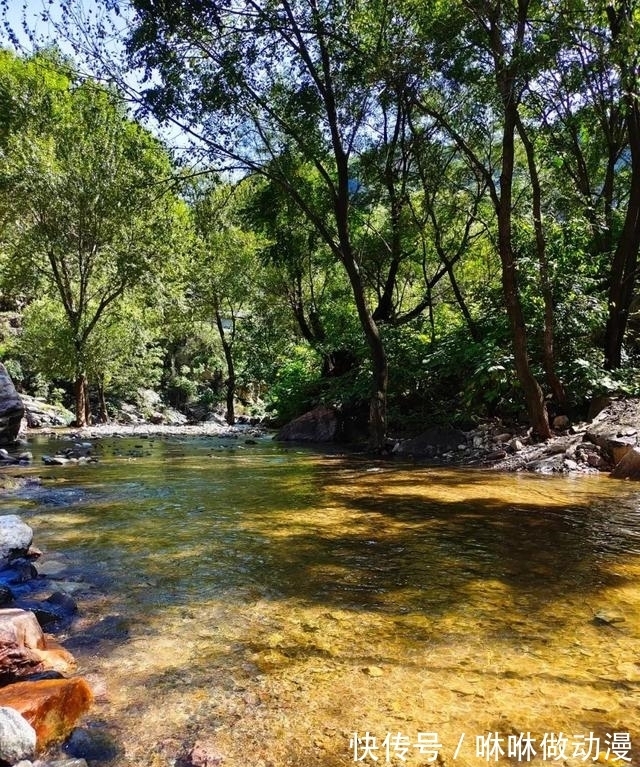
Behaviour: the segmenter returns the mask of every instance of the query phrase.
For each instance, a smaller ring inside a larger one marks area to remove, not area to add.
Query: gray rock
[[[4,515],[0,517],[0,567],[6,564],[12,559],[26,554],[32,542],[33,536],[33,530],[16,515]]]
[[[562,471],[564,466],[564,457],[558,454],[543,458],[532,462],[527,465],[529,469],[537,473],[548,474]]]
[[[338,434],[338,415],[334,408],[319,406],[286,424],[278,433],[276,439],[280,441],[330,442],[335,441]]]
[[[45,400],[25,395],[20,395],[24,409],[24,417],[29,428],[39,428],[55,426],[69,426],[75,418],[74,414],[62,406],[49,404]]]
[[[33,727],[14,709],[6,707],[0,707],[0,759],[13,764],[23,759],[27,759],[35,754],[36,744],[36,733]]]
[[[24,407],[22,402],[4,365],[0,363],[0,443],[5,444],[15,443],[20,429],[21,423],[24,413]]]
[[[83,758],[77,759],[73,758],[71,759],[59,759],[51,761],[36,760],[36,761],[32,763],[31,767],[88,767],[87,761]]]

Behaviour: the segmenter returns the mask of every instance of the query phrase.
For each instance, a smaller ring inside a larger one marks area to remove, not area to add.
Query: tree
[[[170,117],[191,129],[214,155],[225,158],[249,171],[266,175],[284,188],[315,228],[346,272],[370,358],[372,381],[369,422],[371,446],[381,448],[385,443],[388,371],[384,346],[365,285],[353,231],[353,159],[360,150],[378,139],[374,126],[377,117],[380,82],[375,71],[381,55],[388,51],[388,36],[393,27],[393,11],[386,3],[301,0],[224,6],[212,0],[205,2],[160,3],[155,0],[135,0],[134,32],[129,43],[134,62],[157,74],[146,90],[147,103],[159,118]],[[288,167],[280,161],[283,147],[293,147],[300,157],[314,166],[323,182],[325,198],[330,201],[331,220],[323,216],[324,205],[303,185],[288,176]]]
[[[196,192],[193,211],[197,239],[195,247],[196,256],[192,261],[188,289],[192,295],[199,310],[212,315],[223,350],[227,371],[225,383],[226,395],[226,420],[229,425],[235,424],[234,402],[237,380],[237,362],[234,351],[238,330],[238,324],[250,310],[251,300],[256,291],[259,240],[254,233],[242,228],[238,221],[238,208],[242,203],[236,199],[244,193],[242,188],[222,185]]]
[[[39,287],[56,298],[64,310],[72,351],[77,425],[84,425],[90,417],[87,376],[90,365],[91,338],[100,322],[113,311],[124,294],[135,285],[151,281],[170,252],[180,225],[180,203],[166,191],[173,174],[170,160],[159,142],[138,124],[128,119],[118,94],[89,80],[78,80],[44,54],[27,62],[12,62],[12,69],[23,67],[24,77],[8,78],[3,69],[0,78],[16,104],[24,103],[32,67],[45,74],[41,110],[35,104],[18,128],[9,134],[0,164],[0,188],[12,207],[14,225],[4,247],[13,255],[4,275],[15,284],[29,274]],[[46,77],[57,76],[56,87],[46,88]]]
[[[548,38],[535,33],[551,21],[547,17],[543,25],[538,24],[544,9],[534,0],[490,4],[465,0],[446,11],[447,39],[433,30],[444,18],[431,8],[433,15],[427,15],[428,36],[442,67],[435,77],[443,76],[447,85],[444,89],[445,100],[437,98],[433,86],[419,96],[425,114],[436,121],[456,143],[470,165],[484,179],[495,213],[497,228],[497,249],[501,264],[504,302],[510,325],[516,371],[523,392],[534,433],[543,438],[551,436],[543,393],[531,367],[528,335],[518,276],[518,259],[514,244],[514,184],[517,178],[517,153],[516,140],[521,119],[523,97],[533,77],[548,60]],[[475,116],[469,113],[473,102],[484,104]],[[491,126],[489,134],[483,128],[482,121],[488,121]],[[493,130],[498,138],[499,146],[495,148]]]

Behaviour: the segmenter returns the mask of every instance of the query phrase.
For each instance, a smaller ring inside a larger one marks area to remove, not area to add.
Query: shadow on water
[[[322,462],[303,456],[269,453],[246,462],[227,456],[213,464],[194,465],[193,456],[184,458],[164,449],[161,461],[150,468],[133,464],[75,473],[68,481],[84,484],[84,493],[73,486],[35,494],[34,520],[52,517],[52,546],[70,548],[96,566],[106,582],[125,593],[133,591],[151,608],[189,603],[224,593],[243,598],[293,599],[360,611],[444,613],[469,600],[469,587],[484,582],[508,588],[514,612],[545,613],[554,601],[575,595],[587,600],[631,577],[615,569],[616,562],[628,562],[640,556],[640,514],[636,494],[628,493],[613,504],[611,483],[586,496],[562,500],[562,484],[513,479],[516,490],[492,495],[492,485],[506,487],[508,479],[485,472],[432,472],[421,469],[367,473],[356,463],[334,459]]]
[[[638,692],[632,649],[640,631],[640,596],[634,592],[640,570],[640,493],[625,483],[559,480],[397,466],[263,447],[253,450],[186,442],[169,447],[157,441],[140,457],[109,456],[106,444],[98,466],[44,471],[45,487],[81,488],[83,494],[66,507],[34,496],[24,510],[48,548],[66,551],[110,595],[109,615],[100,615],[70,642],[77,652],[99,648],[100,662],[125,692],[112,704],[121,723],[143,719],[154,733],[162,725],[153,719],[157,699],[171,715],[172,729],[185,735],[203,726],[228,734],[229,749],[242,742],[258,765],[256,738],[274,743],[284,722],[298,721],[303,734],[320,721],[386,721],[394,705],[424,713],[426,678],[431,709],[446,711],[454,723],[470,720],[485,728],[503,711],[524,727],[538,726],[552,698],[555,712],[579,711],[579,726],[598,728],[612,696],[617,710],[631,710],[634,724],[640,719],[640,703],[622,699]],[[288,744],[275,766],[351,763],[346,749],[337,757],[326,744],[302,758],[300,742]],[[594,614],[603,609],[623,612],[627,622],[611,625],[594,623]],[[388,688],[361,670],[383,668]],[[368,704],[358,690],[364,679],[374,698]],[[529,718],[518,719],[517,701],[525,699]],[[125,440],[112,450],[126,456]]]

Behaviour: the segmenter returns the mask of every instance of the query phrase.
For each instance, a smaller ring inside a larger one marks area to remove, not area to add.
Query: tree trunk
[[[623,2],[617,5],[608,4],[606,10],[614,44],[621,42],[622,49],[617,49],[625,110],[625,116],[631,160],[631,188],[622,232],[615,251],[610,275],[608,317],[606,328],[604,347],[605,367],[610,370],[620,367],[622,360],[622,346],[634,290],[640,240],[640,106],[637,93],[639,75],[636,50],[632,49],[624,50],[632,36],[623,34],[633,27],[635,10],[632,3]]]
[[[106,402],[104,388],[104,383],[101,379],[97,381],[98,399],[98,408],[99,406],[98,418],[99,422],[105,424],[109,422],[109,417]]]
[[[552,393],[559,405],[564,405],[566,401],[566,395],[563,384],[557,376],[554,346],[554,319],[553,294],[544,232],[542,220],[542,191],[536,162],[534,146],[519,115],[517,115],[517,126],[520,137],[524,145],[532,188],[532,200],[533,216],[540,282],[540,287],[544,304],[543,357],[543,363],[547,382]]]
[[[500,180],[500,196],[498,208],[498,234],[499,248],[502,270],[502,281],[506,308],[511,330],[516,372],[524,394],[530,421],[534,432],[539,437],[547,440],[551,435],[547,413],[542,391],[530,368],[525,320],[520,300],[512,238],[512,190],[514,167],[514,138],[518,115],[513,93],[513,84],[508,81],[501,83],[504,108],[504,118],[502,148],[502,164]]]
[[[235,424],[235,410],[234,406],[236,379],[232,350],[232,343],[230,343],[225,333],[220,312],[216,307],[215,311],[216,323],[224,353],[227,369],[227,377],[225,381],[226,395],[226,413],[225,417],[227,424],[231,426]]]
[[[369,348],[371,364],[372,380],[369,414],[369,446],[372,450],[379,451],[383,450],[386,444],[387,422],[387,405],[388,371],[387,359],[379,329],[367,305],[364,289],[358,267],[352,254],[349,252],[343,255],[343,262],[349,277],[361,325]]]
[[[631,189],[622,232],[616,248],[610,274],[610,283],[608,297],[608,316],[605,335],[604,352],[606,369],[613,370],[620,367],[622,360],[622,347],[634,291],[640,239],[640,111],[636,98],[630,95],[627,99],[627,120],[631,158]]]
[[[76,427],[84,427],[88,422],[89,405],[88,396],[88,387],[86,375],[83,371],[77,374],[75,382],[75,407]]]

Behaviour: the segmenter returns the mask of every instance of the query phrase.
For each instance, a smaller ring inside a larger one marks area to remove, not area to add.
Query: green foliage
[[[166,151],[150,133],[126,117],[120,95],[89,80],[78,80],[52,56],[39,54],[25,61],[5,54],[0,60],[0,83],[11,95],[15,105],[13,122],[4,138],[4,150],[0,156],[0,188],[10,203],[7,207],[9,223],[4,233],[3,281],[6,289],[44,297],[33,305],[24,344],[34,368],[70,382],[85,374],[108,385],[122,386],[125,366],[133,383],[141,366],[153,382],[153,367],[139,351],[149,347],[143,333],[136,339],[136,325],[127,327],[127,312],[122,313],[123,297],[143,285],[151,291],[164,263],[178,246],[181,227],[187,223],[181,203],[166,188],[173,171]],[[129,317],[134,324],[140,317]]]
[[[266,402],[268,411],[275,413],[278,421],[283,423],[296,417],[310,408],[317,403],[319,376],[319,363],[318,356],[307,345],[298,345],[289,349],[286,359],[282,360],[269,389]]]

